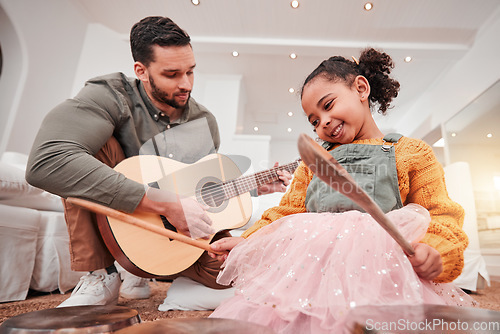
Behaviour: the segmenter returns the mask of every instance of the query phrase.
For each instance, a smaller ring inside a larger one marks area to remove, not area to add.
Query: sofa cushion
[[[71,271],[71,265],[69,249],[69,238],[63,212],[38,211],[40,214],[39,229],[37,237],[35,265],[33,271],[31,279],[30,288],[37,291],[47,292],[51,292],[58,289],[62,294],[75,287],[79,281],[81,276],[85,276],[86,272]]]
[[[0,302],[4,302],[25,299],[29,289],[31,277],[35,262],[37,238],[39,227],[40,215],[39,211],[25,208],[0,205]]]
[[[0,204],[42,210],[63,212],[63,207],[60,197],[38,188],[34,187],[27,183],[24,170],[16,166],[4,162],[0,162]]]

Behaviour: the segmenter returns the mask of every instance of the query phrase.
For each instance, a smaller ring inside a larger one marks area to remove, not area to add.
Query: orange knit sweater
[[[449,198],[445,185],[443,168],[437,160],[430,146],[420,140],[402,137],[395,146],[396,162],[400,193],[403,204],[416,203],[426,208],[431,216],[431,222],[426,234],[421,242],[425,243],[438,250],[442,258],[444,270],[434,281],[439,282],[450,282],[460,275],[464,262],[463,253],[468,244],[468,237],[462,229],[464,214],[463,208]],[[295,172],[293,180],[288,190],[281,199],[279,206],[268,209],[259,220],[242,235],[246,238],[259,229],[284,216],[306,212],[305,199],[308,185],[312,179],[314,173],[302,162]],[[382,139],[357,140],[354,144],[368,144],[379,145],[383,143]]]

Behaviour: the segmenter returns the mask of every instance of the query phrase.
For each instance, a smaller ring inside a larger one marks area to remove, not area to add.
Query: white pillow
[[[28,159],[28,155],[22,153],[10,151],[9,151],[2,153],[0,160],[2,162],[18,168],[23,170],[23,172],[26,168],[27,163]]]
[[[31,186],[25,179],[25,172],[20,168],[4,162],[0,162],[0,204],[22,207],[40,210],[55,211],[63,212],[64,210],[60,197],[47,192],[41,189]]]
[[[194,310],[198,311],[203,310],[213,310],[220,305],[223,300],[234,296],[234,292],[235,288],[221,289],[223,290],[209,288],[187,277],[179,277],[174,279],[167,291],[167,295],[163,303],[158,307],[158,311],[181,310],[185,311]]]

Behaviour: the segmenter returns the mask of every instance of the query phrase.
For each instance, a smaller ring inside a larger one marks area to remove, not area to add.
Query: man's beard
[[[168,98],[167,94],[159,89],[158,88],[155,84],[153,79],[150,75],[149,80],[151,87],[151,94],[154,99],[162,103],[164,103],[176,109],[184,108],[187,102],[181,105],[173,98],[172,99]],[[190,99],[186,100],[187,101]]]

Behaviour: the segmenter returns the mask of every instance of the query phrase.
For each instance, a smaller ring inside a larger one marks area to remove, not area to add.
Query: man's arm
[[[140,202],[145,192],[144,186],[127,178],[93,157],[103,146],[112,135],[118,121],[118,114],[113,115],[113,111],[118,106],[98,104],[95,100],[89,99],[87,103],[80,99],[71,99],[65,101],[55,108],[46,116],[36,137],[28,161],[26,176],[27,181],[33,185],[65,198],[71,196],[87,199],[123,211],[132,212]],[[84,90],[89,97],[98,87],[87,86]]]

